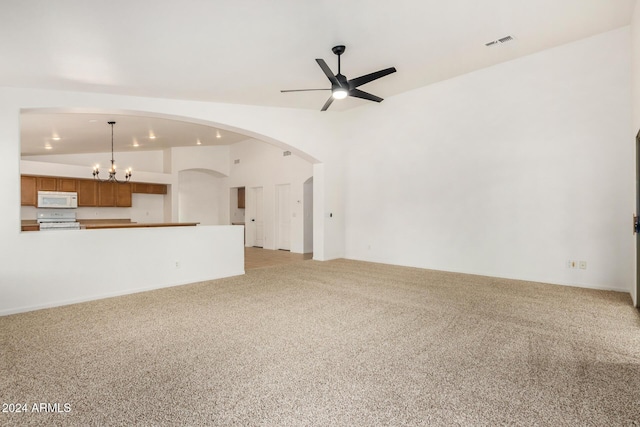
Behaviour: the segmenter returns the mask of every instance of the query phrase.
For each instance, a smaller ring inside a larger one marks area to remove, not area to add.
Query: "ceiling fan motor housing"
[[[346,48],[345,45],[337,45],[332,48],[333,53],[339,56],[339,55],[343,54]]]

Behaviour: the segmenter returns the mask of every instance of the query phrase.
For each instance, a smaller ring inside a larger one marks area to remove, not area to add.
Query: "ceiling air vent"
[[[290,156],[292,154],[291,151],[284,151],[283,154],[283,156]]]
[[[489,47],[494,46],[499,44],[503,44],[508,42],[514,40],[513,36],[508,35],[508,36],[503,37],[496,40],[495,40],[485,43],[485,46]]]
[[[239,164],[240,163],[240,159],[235,159],[234,162],[234,164]]]

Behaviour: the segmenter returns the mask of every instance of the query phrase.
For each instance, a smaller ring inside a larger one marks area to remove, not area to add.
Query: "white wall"
[[[19,243],[12,248],[16,253],[12,261],[17,265],[4,264],[8,258],[4,252],[1,280],[0,316],[13,313],[177,285],[242,274],[244,270],[243,261],[242,228],[234,226],[119,229],[21,233],[15,241]]]
[[[389,98],[379,105],[355,110],[343,117],[355,128],[343,143],[348,148],[346,178],[346,256],[350,258],[444,270],[555,283],[629,291],[634,278],[634,241],[628,226],[634,206],[634,153],[630,138],[630,29],[623,28]],[[587,260],[587,270],[567,269],[567,260]]]
[[[179,172],[179,213],[178,222],[197,222],[203,225],[222,225],[225,217],[224,209],[227,205],[221,202],[222,196],[227,194],[223,187],[223,179],[221,175],[216,176],[213,172],[205,170],[185,170]]]
[[[187,218],[200,218],[210,224],[228,224],[228,201],[221,193],[220,185],[217,180],[211,181],[211,177],[197,173],[195,174],[181,175],[183,171],[198,171],[211,173],[219,178],[229,174],[229,146],[202,146],[200,147],[174,147],[165,151],[165,172],[171,173],[174,191],[168,192],[168,202],[165,206],[165,216],[169,216],[174,221],[183,222]],[[199,208],[195,198],[188,195],[196,193],[206,194],[206,185],[214,185],[214,194],[206,195],[206,211]],[[180,184],[180,175],[187,181]],[[181,202],[181,196],[180,185],[182,185],[183,201]],[[217,202],[208,201],[213,197]],[[210,211],[215,207],[215,212]]]
[[[283,150],[255,139],[251,139],[230,145],[230,174],[226,184],[229,190],[234,187],[246,187],[248,196],[250,187],[263,187],[264,235],[264,249],[276,249],[275,236],[276,232],[276,185],[291,184],[290,191],[291,203],[291,252],[298,253],[304,253],[304,236],[303,183],[314,174],[312,164],[296,155],[283,156]],[[253,223],[247,219],[246,224],[248,236],[252,231]],[[239,159],[239,163],[233,163]]]

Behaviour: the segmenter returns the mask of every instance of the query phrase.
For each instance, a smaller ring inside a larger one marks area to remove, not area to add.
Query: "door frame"
[[[248,214],[245,218],[245,227],[249,226],[251,228],[246,228],[249,238],[246,244],[248,246],[263,248],[265,243],[264,228],[264,187],[260,186],[248,188],[250,196],[248,201],[247,199],[246,211]],[[260,212],[262,216],[262,241],[260,246],[257,246],[257,232],[258,232],[256,219],[258,212],[257,206],[258,204],[258,189],[261,189],[261,201],[262,211]]]
[[[286,250],[291,251],[291,215],[292,211],[291,206],[291,183],[287,183],[283,184],[277,184],[275,187],[275,250]],[[281,239],[283,235],[281,216],[284,212],[281,212],[283,193],[287,198],[286,203],[288,207],[288,212],[285,213],[287,216],[289,222],[288,231],[288,247],[286,248],[281,247]],[[286,187],[286,192],[282,190]]]
[[[640,233],[638,233],[638,221],[636,217],[640,212],[640,129],[636,135],[636,211],[634,218],[633,230],[636,237],[636,280],[635,287],[636,285],[635,299],[634,303],[637,308],[640,308]]]

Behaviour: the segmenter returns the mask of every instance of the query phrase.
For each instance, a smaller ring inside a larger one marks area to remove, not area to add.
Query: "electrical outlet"
[[[180,268],[180,263],[179,261],[175,261],[175,267],[176,269]]]
[[[577,262],[573,260],[569,260],[568,262],[567,260],[567,268],[574,269],[576,269],[578,267],[578,263]]]
[[[579,264],[579,268],[584,270],[587,269],[587,262],[585,261],[580,261]]]

